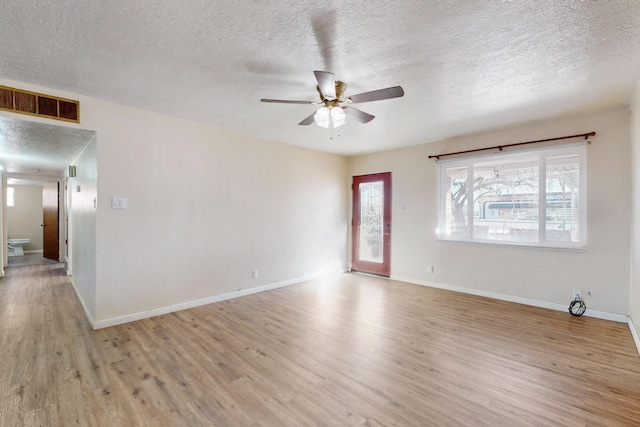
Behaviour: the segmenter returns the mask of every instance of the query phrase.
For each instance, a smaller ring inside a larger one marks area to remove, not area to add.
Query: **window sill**
[[[567,247],[568,246],[538,245],[534,245],[523,243],[517,243],[513,242],[509,243],[498,243],[491,241],[481,241],[477,240],[475,241],[452,239],[440,237],[436,237],[436,241],[440,242],[465,244],[484,246],[502,247],[541,250],[546,250],[570,252],[587,252],[587,246],[579,246],[579,245]]]

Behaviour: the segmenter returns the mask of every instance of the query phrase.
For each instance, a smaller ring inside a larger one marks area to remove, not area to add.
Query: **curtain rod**
[[[558,140],[568,139],[580,137],[584,137],[585,140],[592,136],[596,135],[596,131],[592,131],[592,132],[580,134],[558,137],[546,139],[531,141],[508,144],[476,149],[433,155],[428,156],[429,159],[434,158],[438,161],[442,157],[476,152],[489,150],[496,149],[503,150],[503,148],[511,147],[530,144],[546,142]]]

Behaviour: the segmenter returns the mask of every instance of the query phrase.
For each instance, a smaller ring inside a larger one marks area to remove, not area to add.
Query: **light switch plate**
[[[127,209],[128,205],[128,200],[127,198],[117,197],[113,197],[112,200],[112,208],[115,209]]]

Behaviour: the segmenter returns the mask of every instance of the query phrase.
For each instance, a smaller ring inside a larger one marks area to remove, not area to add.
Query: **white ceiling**
[[[0,3],[0,77],[95,97],[305,147],[349,155],[420,143],[512,124],[628,103],[640,74],[640,1],[305,1],[152,0],[137,2],[94,0],[67,0],[63,2],[32,0]],[[360,109],[377,116],[370,124],[350,121],[330,140],[330,131],[316,126],[296,125],[318,107],[303,105],[262,104],[260,98],[317,100],[313,70],[329,70],[348,85],[347,95],[398,85],[405,89],[405,97],[358,105]]]
[[[67,167],[72,164],[87,143],[91,140],[95,133],[91,131],[14,119],[0,117],[0,167],[11,179],[10,184],[30,184],[34,182],[55,180],[62,178]]]

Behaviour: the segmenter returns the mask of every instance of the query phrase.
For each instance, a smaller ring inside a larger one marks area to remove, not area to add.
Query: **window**
[[[16,190],[12,187],[7,187],[7,198],[6,203],[8,207],[14,207],[15,203],[14,190]]]
[[[566,147],[462,159],[439,162],[440,183],[439,224],[439,238],[449,240],[530,246],[569,248],[577,249],[586,247],[586,150],[584,145]]]

